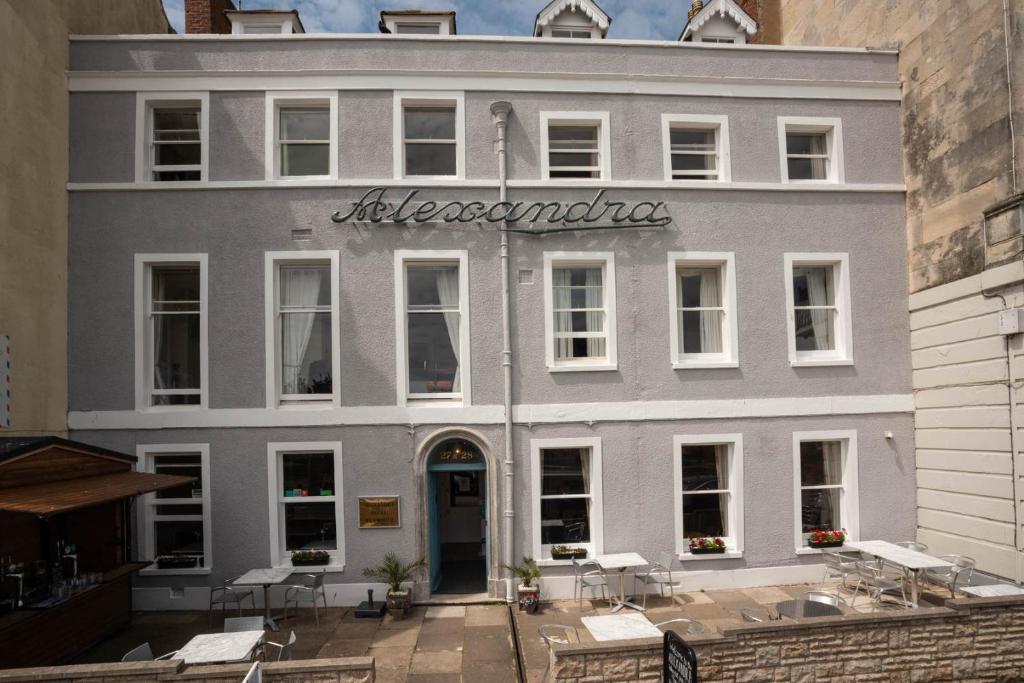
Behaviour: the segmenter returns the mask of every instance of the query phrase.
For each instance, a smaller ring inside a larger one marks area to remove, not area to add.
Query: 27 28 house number
[[[468,451],[446,451],[439,454],[439,459],[443,462],[463,462],[475,460],[475,454]]]

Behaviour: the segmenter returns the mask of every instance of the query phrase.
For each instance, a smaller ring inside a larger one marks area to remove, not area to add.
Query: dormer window
[[[456,13],[451,11],[411,10],[385,10],[380,13],[379,29],[381,33],[400,35],[436,35],[447,36],[456,34]]]
[[[553,0],[537,14],[534,30],[534,37],[572,39],[600,39],[606,37],[611,21],[610,17],[592,0]]]
[[[585,39],[590,39],[592,36],[590,30],[557,29],[551,31],[551,37],[556,38]]]
[[[687,21],[679,38],[680,41],[699,43],[730,44],[745,44],[757,33],[758,23],[734,0],[692,0],[692,5],[687,16]]]
[[[295,10],[268,10],[228,10],[226,14],[231,24],[231,33],[236,35],[240,34],[251,35],[255,34],[272,35],[287,35],[306,32]]]
[[[441,27],[440,23],[412,23],[404,22],[402,23],[396,23],[394,33],[401,34],[441,35]]]

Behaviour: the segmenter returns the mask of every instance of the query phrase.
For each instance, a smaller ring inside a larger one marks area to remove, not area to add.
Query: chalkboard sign
[[[665,631],[663,646],[663,683],[698,683],[696,652],[688,644],[673,631]]]

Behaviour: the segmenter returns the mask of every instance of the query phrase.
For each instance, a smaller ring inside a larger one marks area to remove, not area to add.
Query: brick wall
[[[185,27],[186,33],[209,34],[213,33],[220,34],[231,33],[231,24],[224,12],[228,10],[234,10],[235,6],[231,0],[185,0]]]
[[[949,600],[945,607],[910,610],[889,614],[869,614],[817,619],[812,622],[780,622],[725,629],[719,634],[687,638],[697,653],[701,683],[742,683],[758,681],[791,681],[801,683],[828,681],[917,683],[931,681],[1019,681],[1024,679],[1024,597]],[[551,665],[552,680],[564,683],[596,683],[600,681],[660,681],[662,658],[660,641],[631,641],[619,643],[554,646]]]
[[[244,677],[251,665],[247,664],[188,666],[179,661],[164,661],[92,664],[58,667],[0,670],[0,683],[152,683],[236,683]],[[373,683],[375,676],[374,658],[370,657],[344,658],[271,662],[261,666],[262,680],[266,683]]]

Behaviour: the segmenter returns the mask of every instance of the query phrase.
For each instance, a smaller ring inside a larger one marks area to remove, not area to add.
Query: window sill
[[[838,181],[833,179],[796,179],[782,178],[782,184],[811,185],[836,185],[843,184]]]
[[[806,359],[798,359],[790,361],[791,367],[816,367],[839,366],[851,366],[855,364],[852,358],[828,358],[814,359],[808,358]]]
[[[164,413],[187,412],[206,410],[207,406],[202,404],[193,404],[191,405],[156,405],[138,408],[136,411],[146,413]]]
[[[695,555],[687,552],[678,555],[679,562],[702,561],[708,561],[728,559],[741,559],[743,556],[743,551],[727,550],[726,552],[718,554],[703,554]]]
[[[568,372],[606,371],[618,371],[617,364],[562,364],[547,367],[549,372],[553,373]]]
[[[832,548],[818,548],[804,547],[796,548],[795,554],[799,556],[807,556],[820,555],[827,551],[837,550],[842,551],[845,546],[840,546]],[[852,548],[848,548],[847,551],[852,551]]]
[[[421,396],[416,396],[412,397],[407,397],[403,405],[406,407],[464,407],[468,405],[462,397],[434,396],[429,397]]]
[[[718,369],[739,368],[739,361],[695,361],[691,362],[683,361],[677,361],[672,363],[672,367],[677,370],[698,369]]]
[[[314,574],[323,572],[334,573],[344,572],[345,568],[344,564],[313,565],[295,566],[288,562],[275,565],[274,569],[292,569],[294,574]]]
[[[155,565],[151,565],[137,572],[141,576],[160,576],[183,575],[209,575],[212,571],[212,567],[192,568],[168,569],[160,569]]]
[[[333,399],[325,399],[325,400],[294,402],[280,402],[271,408],[278,410],[294,410],[298,411],[309,410],[329,410],[335,407]]]

